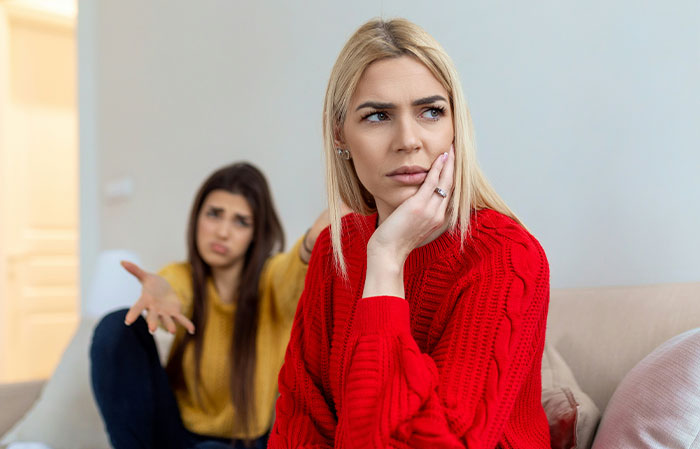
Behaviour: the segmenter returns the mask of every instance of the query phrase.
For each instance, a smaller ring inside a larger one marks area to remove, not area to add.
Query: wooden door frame
[[[12,304],[8,297],[9,289],[6,275],[9,269],[8,260],[9,255],[7,251],[9,234],[5,218],[9,208],[9,199],[12,192],[7,175],[11,169],[11,164],[6,163],[10,156],[10,140],[7,130],[11,109],[11,90],[10,69],[0,70],[0,378],[6,378],[10,370],[6,364],[11,353],[13,326],[11,319]],[[18,23],[27,23],[44,28],[77,31],[77,19],[59,12],[41,10],[39,5],[30,0],[0,0],[0,66],[9,68],[11,60],[10,50],[12,25]],[[81,169],[79,170],[78,191],[82,183]],[[79,114],[79,105],[76,97],[75,110]],[[83,161],[79,155],[79,165]],[[80,154],[80,144],[77,150]],[[90,185],[91,191],[95,185]],[[77,44],[77,32],[75,40]]]
[[[5,184],[7,179],[6,172],[8,170],[6,161],[7,134],[5,130],[8,116],[8,101],[0,101],[0,274],[0,322],[0,378],[5,378],[7,369],[5,365],[7,357],[9,342],[9,332],[6,277],[7,267],[5,250],[6,246],[6,231],[3,218],[7,207],[6,197],[9,193]],[[4,3],[0,3],[0,66],[9,67],[9,22]],[[0,98],[9,99],[9,70],[0,70]]]

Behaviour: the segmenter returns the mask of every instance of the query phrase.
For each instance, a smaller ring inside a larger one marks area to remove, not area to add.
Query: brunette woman
[[[217,170],[201,186],[192,206],[187,234],[188,261],[165,266],[156,276],[129,262],[122,265],[142,282],[142,295],[130,309],[115,312],[105,317],[96,328],[91,349],[93,390],[112,444],[116,449],[165,448],[265,447],[272,420],[278,375],[314,241],[327,222],[324,213],[288,253],[278,253],[284,246],[284,236],[265,178],[258,169],[248,163],[237,163]],[[165,369],[161,366],[152,335],[159,325],[176,335]]]

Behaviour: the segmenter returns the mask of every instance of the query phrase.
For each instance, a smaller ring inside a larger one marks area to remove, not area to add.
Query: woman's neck
[[[242,262],[228,267],[212,268],[212,277],[214,285],[220,298],[223,303],[232,303],[237,297],[241,274],[243,266]]]

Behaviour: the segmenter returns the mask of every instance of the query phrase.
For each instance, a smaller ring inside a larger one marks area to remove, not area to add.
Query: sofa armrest
[[[0,414],[0,437],[8,432],[16,422],[20,420],[27,412],[38,398],[42,388],[46,381],[44,380],[15,383],[0,384],[0,404],[2,404],[2,410]]]

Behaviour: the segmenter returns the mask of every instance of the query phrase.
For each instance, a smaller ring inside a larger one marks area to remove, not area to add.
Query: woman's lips
[[[387,177],[399,183],[409,185],[417,185],[422,184],[427,176],[427,171],[412,171],[414,172],[395,173],[387,175]]]
[[[428,171],[429,170],[419,165],[404,165],[388,173],[386,176],[398,183],[409,185],[417,185],[422,184],[427,176]]]
[[[228,249],[226,246],[216,243],[211,243],[210,248],[213,252],[218,254],[225,255],[228,253]]]

